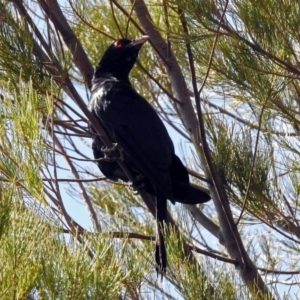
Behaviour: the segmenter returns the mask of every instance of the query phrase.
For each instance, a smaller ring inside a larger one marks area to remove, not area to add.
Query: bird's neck
[[[98,66],[95,71],[94,78],[98,78],[103,80],[112,79],[125,82],[129,84],[130,84],[129,78],[128,77],[129,73],[124,73],[120,70],[113,71],[109,70],[107,70],[104,68],[100,66]]]

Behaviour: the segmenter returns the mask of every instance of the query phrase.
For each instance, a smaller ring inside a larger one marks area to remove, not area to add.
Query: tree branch
[[[91,86],[91,81],[94,71],[92,66],[80,42],[70,26],[68,22],[63,14],[59,5],[56,0],[38,0],[38,2],[54,25],[54,26],[60,33],[65,43],[72,54],[75,65],[77,66],[84,79],[86,85],[90,90]]]

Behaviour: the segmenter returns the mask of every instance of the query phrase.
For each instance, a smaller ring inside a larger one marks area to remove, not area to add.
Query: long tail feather
[[[167,255],[164,242],[163,231],[164,222],[166,221],[167,209],[167,200],[160,192],[156,192],[156,212],[157,232],[156,239],[155,258],[157,266],[157,268],[156,266],[157,274],[162,272],[162,277],[165,272],[166,272],[167,260]]]

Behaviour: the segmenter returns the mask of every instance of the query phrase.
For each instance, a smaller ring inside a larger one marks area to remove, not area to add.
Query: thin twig
[[[262,125],[262,119],[265,108],[266,105],[269,99],[269,97],[267,97],[264,104],[263,105],[260,113],[259,120],[258,129],[256,137],[255,145],[254,149],[254,153],[252,159],[250,171],[247,186],[245,196],[243,202],[242,208],[238,219],[236,222],[236,226],[238,226],[244,212],[246,206],[246,202],[250,191],[250,188],[254,171],[254,167],[256,159],[257,152],[259,139],[260,135],[260,129]],[[251,147],[251,145],[248,146]]]
[[[97,177],[99,178],[91,179],[77,179],[61,178],[42,178],[42,181],[49,182],[56,182],[54,181],[61,182],[93,182],[97,182],[106,180],[106,177]],[[2,180],[0,179],[0,181],[4,181]]]
[[[97,231],[101,232],[101,227],[98,221],[97,216],[89,197],[82,183],[83,182],[77,181],[77,183],[80,189],[80,192],[87,207],[94,224]],[[79,180],[80,178],[78,172],[69,158],[67,154],[61,144],[58,138],[54,135],[53,136],[53,141],[56,145],[61,153],[64,153],[64,157],[66,161],[69,166],[71,171],[75,178]]]

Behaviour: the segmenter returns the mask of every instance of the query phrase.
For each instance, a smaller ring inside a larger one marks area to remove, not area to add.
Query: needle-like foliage
[[[299,19],[300,5],[297,1],[266,0],[214,1],[209,0],[131,1],[127,0],[9,1],[0,0],[0,261],[0,299],[268,299],[299,299],[299,256],[300,218],[299,214],[300,108],[300,50]],[[152,251],[155,238],[154,206],[151,197],[134,195],[127,183],[111,183],[100,173],[92,159],[91,136],[87,126],[89,120],[99,135],[104,133],[96,125],[86,106],[89,98],[93,68],[111,42],[122,37],[132,38],[147,34],[150,38],[141,51],[137,65],[130,74],[130,80],[137,91],[151,103],[168,126],[178,153],[188,167],[193,182],[210,193],[213,201],[198,207],[187,205],[170,205],[165,232],[167,250],[169,254],[167,273],[163,282],[157,281]]]

